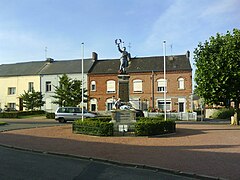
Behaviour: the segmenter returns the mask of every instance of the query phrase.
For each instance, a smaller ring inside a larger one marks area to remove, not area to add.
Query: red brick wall
[[[104,111],[107,109],[105,104],[107,99],[113,97],[117,100],[118,84],[118,79],[117,74],[88,74],[88,81],[89,83],[88,87],[88,91],[89,97],[97,99],[98,103],[98,111]],[[185,98],[187,99],[186,106],[186,110],[190,109],[191,102],[190,101],[190,96],[192,92],[192,75],[191,71],[183,71],[179,72],[174,71],[174,72],[166,72],[167,86],[167,99],[171,97],[172,106],[172,110],[178,110],[178,106],[177,102],[179,97]],[[152,72],[146,73],[130,73],[129,86],[130,99],[133,98],[140,99],[140,101],[148,101],[149,106],[152,107]],[[164,94],[160,92],[157,92],[157,79],[163,79],[163,72],[154,72],[154,103],[155,107],[157,107],[156,103],[157,99],[163,99]],[[135,79],[139,79],[143,81],[143,92],[139,93],[133,93],[133,80],[137,80]],[[116,93],[107,93],[107,89],[106,82],[109,80],[115,80],[116,84]],[[178,88],[178,78],[184,78],[185,89],[180,90]],[[90,91],[90,85],[92,80],[96,81],[96,91]]]

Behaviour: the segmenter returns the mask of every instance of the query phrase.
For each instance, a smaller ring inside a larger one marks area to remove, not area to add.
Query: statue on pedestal
[[[126,51],[126,47],[122,47],[122,50],[120,47],[121,42],[123,44],[122,40],[121,39],[117,39],[116,38],[115,43],[117,46],[120,53],[122,53],[122,56],[120,58],[120,64],[119,71],[117,71],[121,74],[124,73],[124,74],[126,73],[126,69],[124,68],[128,67],[130,59],[130,54]]]

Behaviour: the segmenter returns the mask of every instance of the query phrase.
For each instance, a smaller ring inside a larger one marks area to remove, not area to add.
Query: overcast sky
[[[166,40],[167,44],[167,55],[175,54],[185,54],[187,50],[193,51],[197,46],[199,42],[203,42],[211,36],[215,36],[217,32],[224,34],[229,30],[232,31],[234,27],[240,29],[240,0],[119,0],[16,0],[0,0],[0,64],[45,60],[45,47],[47,47],[47,56],[57,60],[77,59],[82,57],[81,43],[84,42],[84,54],[85,58],[90,58],[93,51],[98,53],[99,59],[112,58],[119,58],[120,54],[115,45],[114,41],[119,38],[123,40],[128,51],[129,42],[131,47],[130,50],[132,57],[136,56],[138,57],[163,55],[163,41]]]

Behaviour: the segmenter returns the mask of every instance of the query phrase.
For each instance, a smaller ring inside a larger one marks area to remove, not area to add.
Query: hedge
[[[230,119],[230,117],[234,115],[234,109],[232,108],[228,109],[224,108],[225,109],[220,109],[212,114],[211,118],[216,119]]]
[[[72,129],[73,133],[80,134],[84,134],[102,136],[113,136],[114,132],[113,123],[110,123],[111,118],[101,117],[99,118],[91,118],[82,120],[78,120],[73,122]],[[175,121],[171,120],[164,121],[162,118],[140,118],[135,124],[135,135],[138,136],[148,136],[157,135],[176,132],[176,125]]]
[[[25,116],[34,115],[43,114],[46,112],[41,110],[39,111],[24,111],[8,112],[4,112],[0,113],[0,118],[19,118],[21,116]]]
[[[100,136],[113,136],[113,123],[111,123],[106,120],[106,121],[102,119],[102,121],[94,118],[90,119],[85,119],[84,121],[80,120],[74,121],[72,127],[72,129],[73,133],[80,134],[84,134]]]
[[[46,118],[49,119],[55,119],[55,113],[48,113],[47,111],[46,116]]]
[[[163,134],[176,132],[176,125],[175,121],[171,120],[169,120],[165,121],[160,118],[161,119],[155,118],[144,118],[141,120],[137,121],[137,122],[135,125],[135,135],[138,136],[145,136],[158,135]]]

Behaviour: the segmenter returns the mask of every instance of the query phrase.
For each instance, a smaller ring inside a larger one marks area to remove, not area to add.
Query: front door
[[[179,105],[179,112],[184,112],[184,102],[180,102],[178,103]]]

